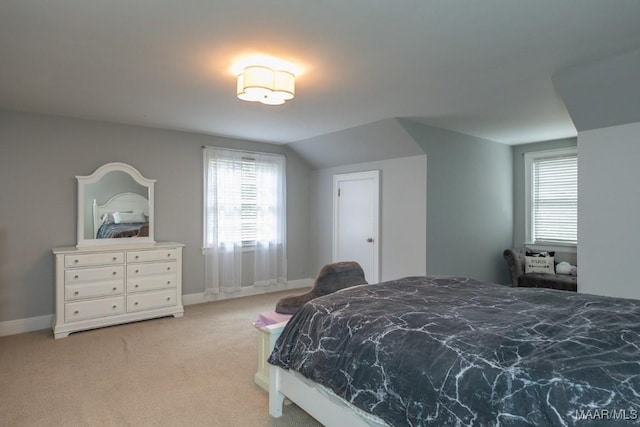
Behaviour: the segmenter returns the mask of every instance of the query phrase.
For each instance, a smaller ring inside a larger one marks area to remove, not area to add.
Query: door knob
[[[371,243],[375,240],[371,237],[369,238],[367,238],[367,242]]]

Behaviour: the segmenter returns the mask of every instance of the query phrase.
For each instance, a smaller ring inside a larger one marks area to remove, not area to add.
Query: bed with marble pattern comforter
[[[110,238],[144,237],[148,236],[148,223],[144,222],[145,223],[118,223],[102,224],[98,229],[96,236],[97,239]]]
[[[324,386],[353,405],[395,426],[467,426],[640,425],[640,301],[578,294],[548,289],[513,288],[454,277],[410,277],[399,280],[351,288],[310,301],[291,318],[270,355],[269,363],[297,371],[309,379]]]

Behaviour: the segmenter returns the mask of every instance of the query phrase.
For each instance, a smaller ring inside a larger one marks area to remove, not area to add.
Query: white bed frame
[[[259,332],[258,341],[258,369],[254,376],[254,382],[266,391],[269,392],[270,365],[267,360],[273,349],[276,341],[282,332],[288,321],[283,322],[259,327],[256,328]]]
[[[142,212],[147,216],[149,216],[149,202],[147,198],[138,194],[129,192],[125,192],[114,196],[105,203],[101,205],[97,204],[95,198],[93,201],[93,233],[94,239],[97,235],[97,231],[102,223],[102,217],[105,213],[122,212],[130,211],[133,212]]]
[[[371,421],[367,422],[363,417],[345,403],[339,403],[338,398],[332,398],[318,388],[313,386],[311,380],[303,380],[297,375],[290,371],[273,365],[269,365],[264,362],[269,367],[269,374],[267,378],[262,377],[262,382],[268,382],[269,390],[269,414],[276,419],[282,416],[285,399],[289,399],[325,426],[330,427],[352,426],[357,427],[368,427],[382,424]],[[270,334],[268,341],[270,346],[267,357],[288,322],[283,322],[261,328],[262,332]]]

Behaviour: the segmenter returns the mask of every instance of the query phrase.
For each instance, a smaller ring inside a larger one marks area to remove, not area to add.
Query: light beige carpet
[[[317,422],[293,404],[285,406],[283,416],[276,420],[268,415],[268,394],[252,381],[257,365],[257,332],[252,324],[259,312],[273,309],[277,300],[286,293],[296,292],[268,294],[186,307],[183,318],[164,318],[70,334],[68,338],[54,340],[51,329],[0,338],[0,425],[5,426],[319,426]]]

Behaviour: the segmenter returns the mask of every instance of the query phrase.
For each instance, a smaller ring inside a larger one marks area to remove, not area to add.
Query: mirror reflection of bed
[[[78,184],[78,247],[132,244],[141,245],[147,243],[154,243],[154,188],[155,180],[146,178],[134,167],[124,163],[113,162],[101,166],[92,174],[88,176],[77,176]]]
[[[101,205],[97,204],[96,200],[93,200],[93,225],[94,237],[97,239],[116,238],[149,237],[149,201],[144,197],[138,194],[127,192],[113,196],[105,203]]]

